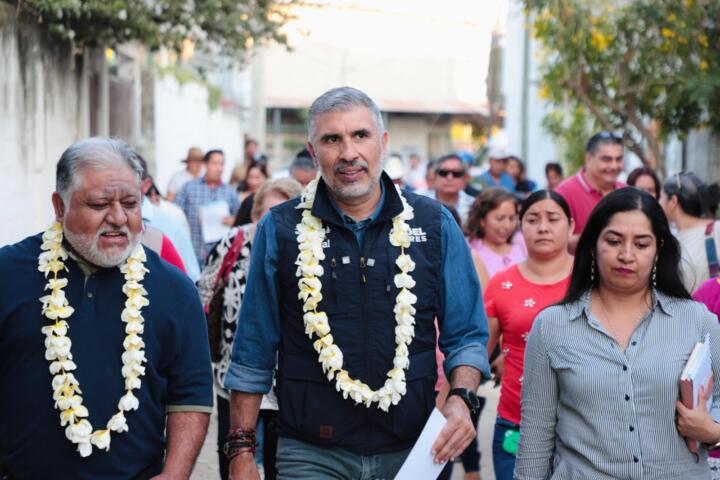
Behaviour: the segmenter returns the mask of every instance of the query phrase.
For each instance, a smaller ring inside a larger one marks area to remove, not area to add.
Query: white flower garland
[[[411,245],[410,228],[406,222],[414,217],[413,209],[402,195],[400,189],[396,187],[403,204],[403,211],[394,218],[389,238],[391,244],[401,249],[395,263],[401,271],[393,279],[399,291],[394,309],[396,323],[395,332],[396,346],[392,369],[388,371],[385,383],[379,390],[373,390],[360,380],[352,379],[343,367],[343,353],[334,342],[326,313],[317,309],[322,298],[320,277],[324,274],[320,263],[325,257],[322,245],[325,238],[325,231],[321,220],[311,214],[319,176],[304,189],[299,205],[295,208],[303,209],[301,221],[296,228],[299,253],[295,263],[298,267],[296,273],[299,278],[299,297],[303,302],[305,331],[311,339],[314,333],[318,338],[313,345],[319,356],[319,361],[329,381],[335,379],[336,390],[342,392],[344,398],[351,398],[358,404],[363,402],[368,409],[375,402],[382,411],[388,411],[391,404],[395,406],[406,392],[405,371],[409,365],[409,346],[414,336],[416,296],[409,291],[416,285],[410,274],[415,268],[415,263],[404,251]]]
[[[108,422],[105,429],[94,430],[87,418],[89,414],[88,409],[83,405],[79,383],[71,371],[77,368],[70,351],[71,341],[67,334],[68,324],[65,320],[73,314],[74,310],[69,304],[62,289],[68,284],[67,278],[58,278],[58,271],[67,270],[63,261],[69,256],[62,245],[63,235],[62,226],[57,222],[43,234],[38,269],[47,277],[52,274],[45,288],[52,294],[41,297],[43,315],[54,323],[41,329],[45,335],[46,359],[51,362],[49,370],[53,377],[52,382],[54,405],[60,412],[60,425],[65,428],[66,438],[76,444],[80,455],[87,458],[92,452],[92,445],[107,451],[110,446],[110,430],[119,433],[129,430],[124,413],[138,408],[139,402],[132,391],[141,387],[140,377],[146,372],[142,364],[146,359],[144,349],[145,345],[140,336],[144,330],[143,319],[139,311],[150,303],[141,282],[148,271],[144,266],[146,256],[142,245],[138,244],[120,270],[126,279],[121,291],[128,297],[120,318],[126,323],[122,371],[126,392],[119,400],[117,413]]]

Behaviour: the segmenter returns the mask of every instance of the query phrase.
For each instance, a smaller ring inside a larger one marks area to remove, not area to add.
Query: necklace
[[[607,310],[604,301],[602,297],[598,292],[597,294],[600,305],[604,315],[610,328],[611,332],[618,343],[620,343],[620,337],[614,327],[612,319]],[[646,309],[642,309],[641,312],[633,322],[631,333],[635,329],[648,310]]]
[[[322,284],[320,278],[324,273],[320,261],[325,258],[323,247],[325,232],[322,221],[311,213],[319,180],[319,175],[306,187],[296,208],[303,209],[301,222],[296,227],[299,252],[296,262],[299,291],[298,297],[303,303],[305,333],[312,339],[314,333],[318,338],[313,344],[328,380],[335,381],[336,390],[342,392],[343,398],[350,398],[358,404],[363,403],[368,408],[374,403],[385,412],[392,405],[396,405],[406,392],[405,371],[409,365],[409,346],[413,338],[417,297],[409,291],[416,285],[410,273],[415,269],[415,263],[405,251],[411,245],[409,220],[414,217],[413,210],[396,186],[403,205],[403,211],[393,218],[389,238],[391,244],[401,249],[395,263],[401,271],[394,276],[394,282],[399,291],[393,311],[397,325],[395,329],[396,346],[392,369],[387,372],[387,378],[383,386],[377,390],[373,390],[365,383],[350,377],[348,371],[343,368],[343,353],[334,342],[326,313],[317,309],[322,298]]]
[[[129,430],[124,413],[139,408],[139,401],[131,392],[141,387],[140,377],[146,372],[142,363],[146,361],[143,341],[140,336],[144,329],[144,320],[140,312],[143,307],[148,305],[147,293],[141,282],[148,271],[144,266],[146,256],[142,245],[138,244],[123,265],[119,267],[126,280],[121,290],[127,297],[120,319],[126,323],[122,372],[126,393],[118,401],[118,412],[108,421],[105,429],[94,430],[88,419],[89,411],[83,404],[79,382],[71,372],[78,367],[72,360],[71,341],[67,334],[69,327],[67,320],[75,311],[69,304],[63,289],[68,283],[67,278],[58,278],[58,273],[66,269],[64,262],[69,256],[62,244],[63,232],[60,223],[56,223],[42,235],[43,241],[38,261],[38,269],[46,278],[51,275],[45,288],[52,293],[39,298],[43,305],[41,313],[53,323],[40,329],[45,336],[46,358],[50,363],[49,371],[53,375],[52,386],[55,406],[60,412],[60,425],[65,428],[66,438],[76,445],[80,455],[85,458],[91,454],[93,445],[99,449],[110,450],[110,431],[120,433]]]

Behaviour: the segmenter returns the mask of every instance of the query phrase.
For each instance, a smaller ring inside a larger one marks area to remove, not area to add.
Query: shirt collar
[[[584,167],[578,171],[577,176],[580,184],[585,191],[589,193],[591,192],[596,193],[603,195],[600,191],[590,185],[589,181],[587,180],[585,167]],[[615,181],[613,185],[613,189],[617,189],[622,187],[623,185],[620,181]]]
[[[95,267],[77,255],[69,245],[66,241],[65,249],[68,254],[69,258],[73,260],[83,273],[86,278],[92,275],[94,267],[96,269],[99,267]]]
[[[203,184],[208,186],[210,188],[215,188],[219,187],[223,185],[223,183],[221,180],[219,183],[215,183],[211,185],[207,180],[204,174],[202,176],[198,177]]]
[[[589,319],[590,309],[591,290],[588,290],[583,294],[579,300],[565,305],[568,312],[568,318],[572,321],[576,320],[584,316]],[[673,298],[653,288],[652,293],[652,308],[653,310],[659,307],[667,316],[673,316],[670,305],[673,301]]]
[[[381,196],[375,209],[367,219],[355,220],[344,213],[338,206],[335,200],[332,196],[328,196],[333,207],[342,220],[345,226],[356,224],[361,228],[365,226],[371,222],[376,220],[380,213],[384,204],[385,198],[385,187],[383,182],[380,182],[381,192]]]
[[[580,184],[585,191],[589,193],[590,192],[594,192],[599,193],[599,191],[595,189],[591,186],[587,180],[585,173],[585,168],[581,168],[578,172],[577,176]]]
[[[397,215],[402,211],[403,207],[402,201],[392,181],[388,175],[383,172],[380,179],[381,187],[381,197],[375,210],[369,218],[370,221],[391,219]],[[326,184],[321,178],[318,185],[316,193],[316,200],[313,205],[312,214],[321,220],[341,226],[345,226],[346,222],[342,213],[327,190]]]

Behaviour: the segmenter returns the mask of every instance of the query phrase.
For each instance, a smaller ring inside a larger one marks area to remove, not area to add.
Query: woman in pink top
[[[518,223],[518,204],[516,198],[504,189],[492,188],[483,191],[477,196],[470,209],[465,230],[469,245],[477,254],[484,265],[490,278],[496,273],[522,261],[527,258],[527,249],[522,235],[517,231]]]
[[[693,299],[706,305],[709,311],[713,313],[720,318],[720,276],[706,281],[692,295]],[[713,450],[708,452],[708,463],[710,467],[712,480],[720,480],[720,450]]]

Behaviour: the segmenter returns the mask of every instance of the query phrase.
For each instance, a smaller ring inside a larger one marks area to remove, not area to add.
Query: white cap
[[[501,159],[506,158],[509,156],[506,150],[502,148],[498,147],[494,147],[489,150],[488,154],[488,158],[491,159]]]

